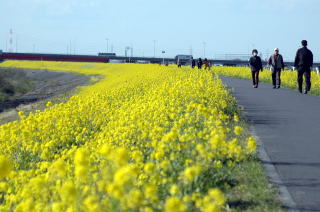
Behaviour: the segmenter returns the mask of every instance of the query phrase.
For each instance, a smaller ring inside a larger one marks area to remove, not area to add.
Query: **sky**
[[[192,54],[196,57],[216,58],[228,54],[249,54],[253,48],[258,49],[264,58],[270,55],[277,46],[287,62],[293,60],[297,49],[301,44],[301,40],[306,39],[309,43],[309,47],[313,52],[316,61],[320,61],[320,30],[319,26],[320,14],[320,0],[200,0],[196,1],[186,0],[49,0],[0,0],[0,49],[5,51],[11,48],[19,52],[56,53],[70,53],[95,55],[99,52],[105,52],[113,50],[117,55],[125,55],[125,47],[132,47],[134,56],[154,56],[154,50],[157,57],[172,57],[178,54]],[[9,38],[13,37],[12,45],[10,45]],[[10,28],[14,32],[10,36]]]

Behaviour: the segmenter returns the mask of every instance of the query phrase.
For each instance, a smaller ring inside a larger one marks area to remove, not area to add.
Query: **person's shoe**
[[[257,83],[255,88],[258,88],[258,84]]]
[[[305,91],[304,89],[304,94],[307,94],[308,92],[307,88]]]
[[[253,85],[253,88],[256,88],[256,85]]]
[[[276,86],[273,86],[273,89],[276,89]]]
[[[278,90],[280,87],[280,85],[278,85],[277,88]]]
[[[302,89],[298,89],[299,92],[302,93]]]

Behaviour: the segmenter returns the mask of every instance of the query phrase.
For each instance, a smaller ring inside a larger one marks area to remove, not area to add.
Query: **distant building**
[[[185,65],[190,64],[193,57],[191,56],[193,55],[177,55],[175,58],[175,62],[178,63],[178,61],[182,64],[180,65]]]

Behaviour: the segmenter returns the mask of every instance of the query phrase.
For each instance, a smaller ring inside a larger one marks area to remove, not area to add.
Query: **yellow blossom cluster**
[[[212,72],[187,68],[177,69],[173,66],[122,64],[114,64],[50,62],[6,61],[0,66],[7,67],[68,71],[95,76],[99,75],[105,77],[94,84],[82,88],[78,94],[70,98],[67,102],[56,104],[49,102],[45,110],[27,114],[21,111],[18,116],[22,119],[0,126],[0,211],[96,211],[166,211],[170,212],[187,211],[220,211],[226,208],[227,201],[222,189],[211,183],[211,178],[223,168],[227,169],[237,163],[247,159],[255,150],[255,140],[251,137],[247,138],[239,124],[239,119],[234,99],[225,88],[221,80],[212,76]]]

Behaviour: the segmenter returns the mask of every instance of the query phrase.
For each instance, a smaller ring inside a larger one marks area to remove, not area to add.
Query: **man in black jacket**
[[[306,86],[304,91],[305,95],[311,88],[311,68],[313,65],[313,55],[311,51],[307,48],[307,42],[308,41],[304,40],[300,43],[302,44],[302,48],[298,49],[297,53],[296,54],[294,66],[297,68],[298,72],[298,80],[299,92],[302,93],[303,75],[305,76]]]
[[[194,60],[192,57],[191,66],[193,68],[194,68],[196,64],[195,58]]]
[[[253,87],[256,88],[258,88],[259,78],[259,72],[260,70],[263,71],[262,63],[261,59],[258,55],[258,52],[255,48],[252,52],[252,56],[249,61],[249,64],[251,68],[252,74]]]
[[[203,64],[203,62],[201,58],[199,58],[198,61],[197,66],[198,64],[198,69],[201,69]]]

